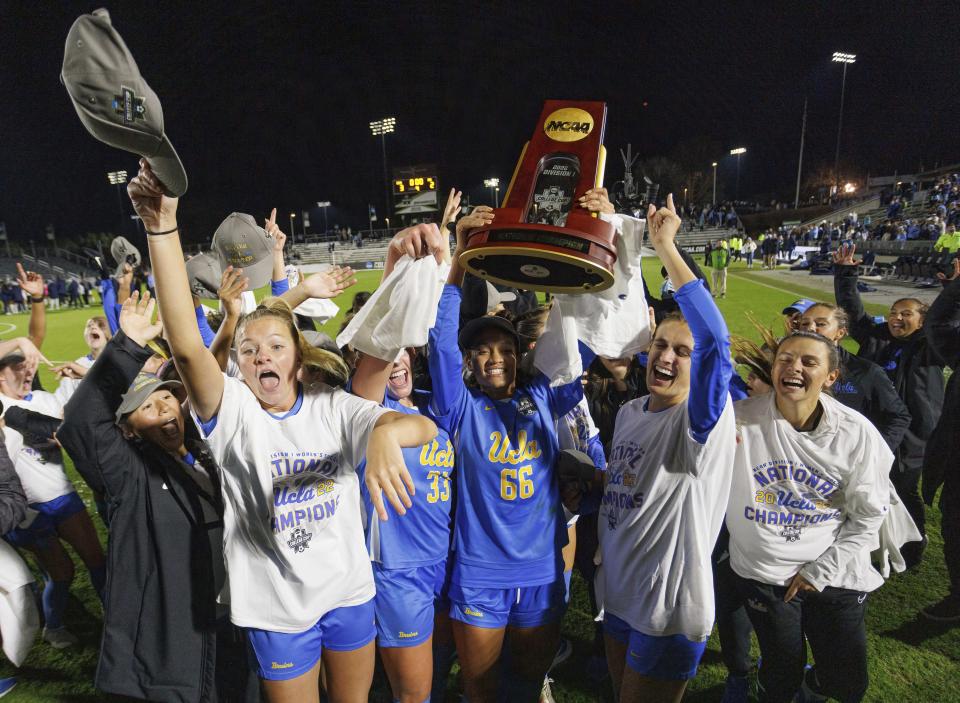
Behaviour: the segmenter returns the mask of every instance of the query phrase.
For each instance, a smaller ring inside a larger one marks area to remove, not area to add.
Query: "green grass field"
[[[950,629],[920,618],[918,609],[945,596],[947,581],[939,532],[940,511],[933,509],[929,511],[928,528],[930,543],[923,564],[915,571],[895,576],[872,597],[867,613],[871,684],[866,700],[887,703],[895,701],[960,701],[960,628]],[[81,638],[79,646],[58,652],[39,640],[24,666],[17,672],[4,660],[0,659],[0,677],[17,674],[20,684],[7,699],[10,703],[67,701],[84,702],[118,700],[96,692],[92,683],[98,655],[101,609],[80,562],[66,619],[67,627]],[[780,310],[798,297],[821,298],[816,290],[769,281],[760,274],[743,270],[743,264],[736,264],[729,275],[727,299],[718,301],[732,332],[756,337],[744,314],[751,311],[760,321],[779,329]],[[561,703],[581,703],[598,700],[598,692],[591,687],[586,672],[591,648],[593,623],[583,583],[575,573],[572,602],[564,624],[564,633],[574,644],[574,655],[552,674],[555,699]],[[98,311],[89,309],[48,313],[48,334],[43,350],[49,359],[70,360],[83,354],[82,328],[86,318]],[[686,700],[700,702],[719,701],[726,673],[721,663],[716,635],[711,639],[697,678],[690,684]],[[0,317],[0,339],[26,333],[27,315]],[[659,263],[653,259],[645,261],[644,269],[652,290],[659,290]],[[379,281],[379,272],[361,272],[356,290],[373,290]],[[68,469],[86,503],[94,513],[90,492],[68,463]],[[52,390],[56,383],[45,369],[40,374],[45,387]],[[349,307],[353,289],[336,301],[343,309]],[[326,331],[334,336],[341,318],[329,322]],[[885,311],[879,306],[868,306],[875,315]],[[452,676],[449,701],[454,701],[454,680]]]

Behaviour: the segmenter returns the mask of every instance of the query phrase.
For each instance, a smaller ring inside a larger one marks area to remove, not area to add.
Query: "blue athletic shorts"
[[[645,634],[632,629],[629,624],[609,613],[604,614],[604,630],[610,637],[627,646],[626,664],[632,669],[642,675],[663,680],[690,680],[696,675],[698,665],[706,647],[706,641],[698,642],[693,641],[680,634],[667,636],[654,636]]]
[[[372,599],[363,604],[335,609],[322,616],[313,627],[301,633],[283,633],[246,627],[249,643],[256,661],[260,678],[270,680],[286,680],[295,678],[309,671],[319,660],[322,649],[337,651],[349,651],[361,648],[375,639],[376,633],[374,622],[374,601]]]
[[[23,548],[34,546],[42,546],[52,539],[56,538],[56,529],[59,524],[77,513],[85,510],[85,506],[82,500],[75,491],[46,502],[30,504],[30,507],[39,513],[27,528],[16,528],[5,535],[8,542],[15,546]]]
[[[479,627],[494,629],[508,625],[527,628],[560,621],[566,609],[566,593],[565,580],[562,576],[552,583],[526,587],[505,589],[489,588],[473,588],[454,583],[450,587],[450,618]]]
[[[433,630],[435,609],[445,600],[446,565],[445,561],[437,564],[418,567],[386,569],[374,562],[373,567],[374,579],[376,586],[375,606],[378,643],[382,647],[411,647],[421,644],[431,636]]]

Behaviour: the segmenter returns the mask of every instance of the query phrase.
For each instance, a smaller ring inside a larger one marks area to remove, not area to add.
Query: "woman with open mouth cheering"
[[[220,470],[224,504],[224,545],[232,623],[246,629],[268,701],[319,701],[319,674],[322,659],[329,699],[338,702],[366,702],[374,668],[374,581],[364,542],[356,466],[366,457],[366,481],[374,506],[385,521],[383,493],[400,516],[409,506],[413,484],[403,460],[402,447],[421,446],[436,436],[436,426],[426,417],[392,412],[323,383],[300,383],[301,373],[318,372],[331,381],[345,380],[348,370],[340,357],[309,345],[298,329],[291,309],[281,300],[262,305],[239,321],[233,342],[242,378],[226,377],[200,338],[177,229],[177,199],[167,197],[145,160],[138,175],[127,187],[131,200],[147,231],[161,311],[173,356],[190,399],[191,411]],[[312,297],[332,297],[351,284],[334,274],[312,281]]]

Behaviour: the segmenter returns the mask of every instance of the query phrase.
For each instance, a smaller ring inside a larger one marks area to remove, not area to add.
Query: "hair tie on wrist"
[[[173,233],[178,231],[178,227],[175,227],[169,230],[160,232],[152,232],[145,229],[147,235],[154,236],[158,236]]]

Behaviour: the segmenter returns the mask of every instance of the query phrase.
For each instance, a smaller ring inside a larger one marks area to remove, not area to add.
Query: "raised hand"
[[[31,296],[41,298],[44,296],[44,281],[40,274],[32,271],[28,272],[24,270],[22,264],[18,262],[16,265],[17,271],[17,283],[24,293]]]
[[[650,236],[651,243],[656,247],[675,242],[675,237],[681,226],[681,219],[677,214],[672,193],[667,196],[666,206],[657,210],[653,204],[649,205],[647,216],[647,230]]]
[[[151,299],[150,292],[145,292],[141,300],[139,291],[134,291],[128,299],[122,305],[119,317],[119,324],[122,331],[134,342],[143,347],[162,333],[162,323],[158,320],[153,322],[153,314],[155,306],[155,300]]]
[[[310,298],[334,298],[348,288],[356,283],[353,270],[349,267],[336,267],[324,272],[314,273],[301,281],[300,285]]]
[[[274,254],[278,253],[282,254],[287,237],[280,229],[276,222],[277,209],[273,207],[270,217],[265,219],[264,230],[274,239]]]
[[[222,275],[221,284],[218,290],[218,296],[223,306],[225,314],[230,317],[239,318],[242,312],[242,294],[247,288],[249,280],[243,276],[243,270],[228,266]]]
[[[433,254],[439,262],[443,259],[444,250],[449,250],[448,239],[435,224],[418,224],[399,231],[392,239],[390,245],[391,252],[398,256],[407,255],[414,259]]]
[[[595,212],[607,214],[614,214],[615,209],[609,198],[608,192],[606,188],[599,187],[588,190],[579,200],[579,206],[586,209],[591,212]]]
[[[146,160],[141,158],[139,174],[128,183],[127,191],[135,211],[142,221],[147,232],[165,232],[176,227],[176,213],[179,199],[164,195],[161,185]]]
[[[952,281],[960,278],[960,258],[954,258],[952,261],[952,273],[948,275],[941,272],[937,272],[938,279],[942,281]]]
[[[492,207],[481,205],[476,207],[467,215],[459,220],[456,227],[456,233],[458,245],[463,242],[464,238],[473,230],[492,224],[495,218]]]
[[[460,205],[462,192],[452,187],[443,212],[440,227],[441,234],[446,234],[446,229],[449,224],[455,220],[461,209]]]
[[[832,254],[833,263],[837,265],[855,266],[860,264],[861,260],[854,257],[856,249],[856,245],[851,243],[852,244],[843,244],[835,251]]]

